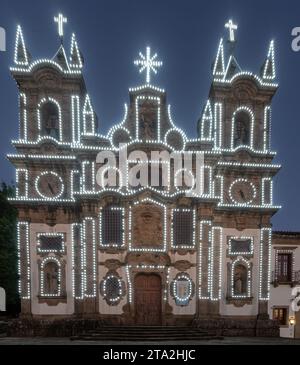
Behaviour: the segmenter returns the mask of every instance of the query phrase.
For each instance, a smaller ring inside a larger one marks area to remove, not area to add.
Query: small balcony
[[[292,287],[300,284],[300,270],[296,271],[292,271],[289,273],[285,275],[282,275],[282,274],[275,271],[272,271],[271,280],[271,284],[275,287],[277,287],[279,285],[289,285]]]

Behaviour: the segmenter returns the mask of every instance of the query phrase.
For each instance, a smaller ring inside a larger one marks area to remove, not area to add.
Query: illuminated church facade
[[[234,55],[236,26],[230,21],[226,26],[230,32],[228,41],[220,40],[212,71],[212,81],[207,101],[199,120],[197,138],[190,140],[172,119],[165,90],[150,84],[150,75],[162,65],[148,47],[135,63],[146,76],[145,84],[129,90],[129,104],[125,106],[124,118],[104,135],[98,134],[98,121],[82,75],[83,59],[74,33],[71,39],[71,49],[68,57],[62,42],[54,58],[33,60],[27,49],[21,27],[17,29],[14,63],[11,72],[18,85],[20,125],[18,140],[12,141],[17,153],[7,156],[16,168],[16,196],[12,200],[18,211],[19,286],[23,316],[49,318],[96,318],[108,324],[141,325],[190,325],[213,319],[262,323],[271,327],[268,313],[271,273],[271,217],[280,208],[273,204],[272,179],[281,167],[271,162],[275,155],[271,148],[271,103],[278,86],[275,81],[274,44],[272,40],[259,74],[242,71]],[[203,188],[200,194],[189,195],[187,186],[180,187],[174,182],[184,169],[175,169],[172,161],[167,166],[167,186],[129,187],[125,171],[139,162],[128,159],[111,166],[105,161],[98,161],[97,154],[102,151],[113,151],[117,157],[121,143],[129,152],[142,149],[149,157],[152,150],[192,154],[192,180],[197,171],[197,153],[205,157],[202,168]],[[97,183],[98,170],[105,165],[102,177],[113,170],[117,176],[117,186],[106,188]],[[62,38],[65,18],[60,14],[56,19]]]

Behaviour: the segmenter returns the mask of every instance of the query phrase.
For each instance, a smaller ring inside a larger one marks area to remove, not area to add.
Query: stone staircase
[[[220,336],[217,336],[211,333],[192,327],[185,327],[167,326],[163,327],[159,326],[129,326],[111,327],[105,326],[95,330],[90,330],[76,336],[72,336],[70,340],[101,341],[136,341],[143,342],[154,341],[158,342],[173,341],[196,341],[216,339],[224,339]]]

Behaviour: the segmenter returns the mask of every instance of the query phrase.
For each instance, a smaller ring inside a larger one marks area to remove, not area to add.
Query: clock
[[[239,178],[241,179],[237,179],[232,182],[229,188],[229,195],[230,199],[234,204],[241,205],[248,205],[252,203],[256,196],[256,189],[253,183],[243,178]]]
[[[38,194],[42,197],[46,199],[53,199],[61,197],[63,193],[64,189],[63,181],[61,177],[56,173],[52,171],[44,171],[36,178],[35,183],[36,190]]]

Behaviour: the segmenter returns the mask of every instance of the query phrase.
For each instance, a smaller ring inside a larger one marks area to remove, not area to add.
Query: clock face
[[[49,171],[48,171],[41,173],[36,179],[36,184],[35,182],[36,189],[39,195],[44,198],[59,198],[63,193],[64,188],[62,179],[57,173]]]
[[[256,196],[256,190],[254,184],[247,180],[242,178],[234,181],[230,186],[229,191],[229,195],[232,202],[239,205],[250,204],[252,203]]]

